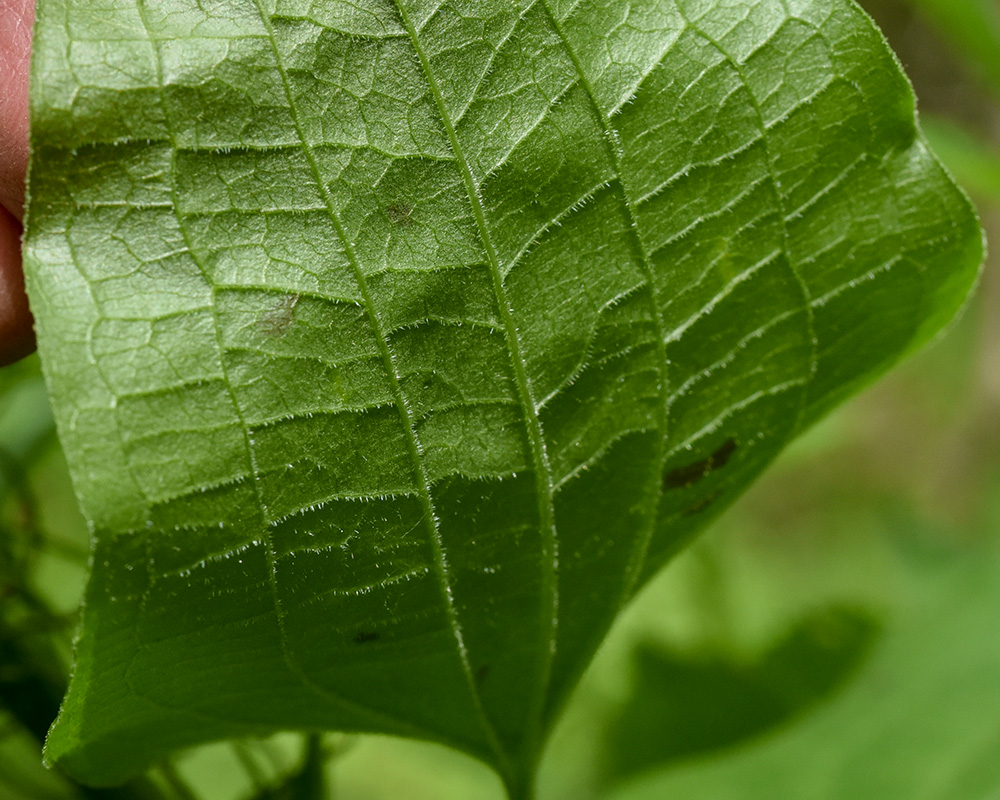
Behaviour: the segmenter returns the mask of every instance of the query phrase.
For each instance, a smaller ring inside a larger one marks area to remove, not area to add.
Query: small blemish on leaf
[[[477,686],[483,683],[489,675],[490,671],[490,665],[486,664],[478,668],[475,674],[475,682]]]
[[[706,458],[685,466],[680,467],[670,471],[664,476],[663,485],[664,490],[679,488],[685,488],[701,480],[713,471],[724,466],[738,447],[733,438],[728,438],[719,448]]]
[[[256,329],[263,335],[269,337],[278,337],[285,334],[294,321],[294,311],[301,297],[298,293],[283,296],[275,303],[273,307],[259,315],[256,321]]]
[[[357,633],[354,637],[354,642],[359,645],[379,641],[381,638],[381,634],[373,631],[364,631]]]
[[[683,512],[682,516],[687,517],[696,515],[708,509],[718,498],[721,492],[716,492],[702,499],[688,508]]]
[[[401,202],[397,202],[386,207],[385,213],[389,220],[395,225],[402,227],[410,227],[413,223],[411,216],[413,209],[410,205]]]

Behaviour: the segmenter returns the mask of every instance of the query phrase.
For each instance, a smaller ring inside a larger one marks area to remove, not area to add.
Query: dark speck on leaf
[[[483,665],[479,667],[475,674],[475,681],[477,685],[481,685],[485,681],[488,676],[490,672],[490,665]]]
[[[358,632],[354,637],[354,642],[357,644],[364,644],[379,641],[381,637],[381,634],[377,632],[367,631]]]
[[[273,338],[281,336],[285,334],[294,321],[294,311],[302,295],[297,293],[282,296],[271,309],[260,314],[256,322],[256,328],[262,335]]]
[[[385,209],[385,213],[389,220],[395,225],[403,227],[408,227],[413,224],[411,216],[413,210],[411,206],[405,203],[397,202],[389,206]]]
[[[688,465],[671,470],[664,476],[663,485],[664,490],[680,488],[685,488],[705,478],[711,472],[724,466],[737,448],[735,439],[729,438],[714,452],[706,458]]]
[[[721,492],[716,492],[702,499],[687,509],[683,512],[683,517],[693,516],[707,510],[718,498]]]

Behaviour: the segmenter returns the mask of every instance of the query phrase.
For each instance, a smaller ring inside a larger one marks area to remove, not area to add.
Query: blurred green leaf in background
[[[996,93],[1000,93],[1000,8],[994,0],[914,0],[914,4],[924,15],[929,24],[950,40],[954,51],[968,66],[974,75]]]
[[[884,800],[983,800],[1000,796],[1000,722],[997,715],[1000,703],[1000,559],[996,547],[943,558],[922,577],[922,607],[900,614],[857,678],[811,716],[726,755],[653,772],[610,794],[617,800],[681,797],[691,800],[763,800],[792,797],[798,800],[850,800],[857,797]]]
[[[697,652],[689,655],[664,649],[662,645],[640,642],[635,649],[630,696],[609,726],[602,748],[609,780],[616,782],[633,775],[677,761],[731,747],[778,726],[792,722],[851,678],[876,637],[878,626],[867,614],[836,607],[815,613],[797,623],[785,636],[757,657],[743,660],[726,653]]]

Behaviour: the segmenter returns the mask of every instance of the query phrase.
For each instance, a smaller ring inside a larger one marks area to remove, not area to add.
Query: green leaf
[[[983,255],[977,218],[916,131],[913,95],[878,31],[848,0],[785,2],[486,0],[328,0],[39,0],[33,68],[31,176],[25,264],[55,413],[95,545],[73,680],[47,747],[48,758],[85,782],[113,784],[178,746],[287,728],[377,731],[443,741],[493,764],[514,796],[525,794],[549,726],[616,615],[641,584],[750,482],[797,432],[941,328],[964,302]]]
[[[924,130],[935,151],[964,187],[975,196],[992,203],[1000,203],[1000,149],[994,144],[972,134],[958,125],[943,118],[923,119]]]
[[[21,480],[26,467],[36,456],[42,445],[53,437],[53,422],[46,397],[44,384],[38,370],[37,361],[32,357],[4,369],[0,375],[0,466],[0,499],[9,487],[8,477],[15,476],[17,480]]]
[[[779,797],[800,800],[849,800],[862,797],[883,800],[950,800],[954,798],[994,798],[1000,781],[1000,763],[995,756],[1000,742],[1000,651],[996,610],[1000,601],[1000,560],[994,543],[957,559],[936,553],[936,569],[951,560],[947,576],[924,577],[929,601],[893,622],[856,679],[830,703],[798,723],[724,756],[674,766],[630,783],[609,795],[614,800],[637,800],[682,797],[688,800],[768,800]]]
[[[955,52],[979,74],[991,89],[1000,93],[1000,10],[994,0],[911,0],[911,3],[923,11],[936,28],[955,45]]]
[[[635,649],[632,686],[627,703],[620,708],[607,729],[601,750],[606,763],[605,778],[616,783],[648,770],[742,744],[796,718],[841,687],[867,655],[880,629],[870,614],[846,607],[834,606],[803,618],[763,654],[752,660],[722,653],[686,653],[665,649],[662,644],[643,642]]]

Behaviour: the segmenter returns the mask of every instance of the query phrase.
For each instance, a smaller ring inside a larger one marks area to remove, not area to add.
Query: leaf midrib
[[[416,429],[416,422],[403,394],[399,373],[369,287],[353,244],[347,235],[332,197],[323,179],[319,164],[304,132],[287,71],[278,46],[272,22],[261,0],[253,0],[269,42],[301,147],[337,235],[340,239],[361,295],[386,372],[390,380],[395,404],[406,432],[407,447],[417,478],[419,499],[423,510],[423,520],[434,555],[434,569],[438,579],[449,625],[455,642],[457,655],[466,681],[472,703],[489,746],[501,767],[505,767],[507,759],[492,724],[484,712],[468,657],[448,575],[448,569],[430,488],[430,480],[423,462],[422,450]]]
[[[361,705],[312,681],[296,664],[288,650],[288,640],[282,609],[277,592],[276,558],[265,506],[257,485],[255,461],[248,424],[240,411],[222,355],[224,351],[216,309],[215,286],[208,272],[198,255],[179,209],[176,181],[172,180],[170,189],[172,210],[188,251],[211,292],[211,308],[216,344],[220,357],[221,377],[225,385],[242,432],[256,500],[262,523],[262,538],[267,550],[268,580],[279,629],[283,659],[291,672],[309,690],[348,709],[353,713],[378,721],[388,729],[405,730],[423,738],[444,739],[448,738],[387,712]],[[303,152],[309,161],[332,222],[344,246],[359,282],[384,360],[388,357],[387,370],[397,392],[397,405],[406,423],[410,421],[386,340],[366,290],[367,286],[350,242],[321,180],[317,163],[303,135],[284,69],[269,20],[259,1],[255,0],[279,69]],[[171,145],[170,173],[176,176],[176,156],[179,151],[170,113],[163,97],[164,85],[162,58],[147,17],[146,0],[137,0],[137,10],[153,46],[156,73],[159,86],[159,101],[169,135],[168,141]],[[411,423],[409,427],[416,467],[423,480],[424,492],[419,491],[429,501],[426,476],[419,455],[419,446]],[[436,520],[425,508],[424,520],[430,520],[436,535]],[[450,591],[445,587],[446,603],[450,598]]]
[[[540,599],[540,652],[542,660],[538,691],[528,717],[531,733],[526,739],[518,768],[527,773],[525,760],[533,764],[541,748],[542,718],[554,661],[558,623],[558,538],[555,524],[553,478],[536,403],[526,372],[516,321],[504,286],[501,260],[488,225],[478,186],[426,53],[420,43],[417,31],[401,0],[392,0],[412,46],[433,98],[461,174],[479,236],[486,254],[505,339],[515,378],[515,382],[528,436],[535,480],[541,541],[542,595]],[[505,780],[523,781],[527,776],[504,769]],[[478,691],[473,680],[469,686],[478,698]]]

